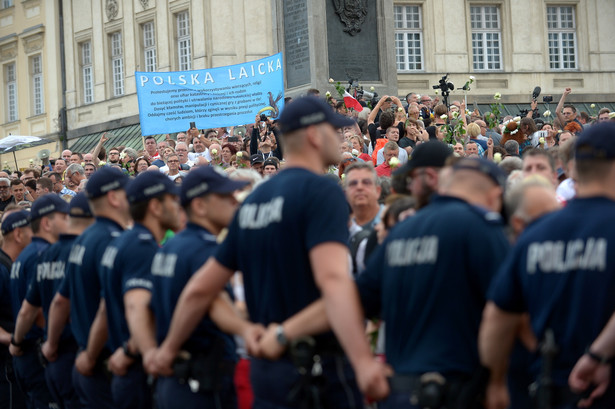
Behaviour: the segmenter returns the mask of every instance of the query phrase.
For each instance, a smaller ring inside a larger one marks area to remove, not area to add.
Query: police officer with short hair
[[[50,362],[56,360],[59,342],[63,329],[70,317],[71,327],[78,346],[82,351],[77,357],[72,374],[74,387],[83,405],[90,408],[115,408],[112,400],[109,381],[104,371],[103,360],[109,356],[109,351],[105,350],[106,334],[93,334],[93,343],[87,344],[92,324],[97,315],[101,297],[102,256],[108,244],[113,238],[118,237],[131,220],[125,188],[129,178],[120,171],[110,167],[105,167],[93,174],[86,185],[86,194],[96,221],[76,239],[70,253],[64,279],[50,307],[48,329],[48,337],[42,349],[45,356]],[[84,350],[87,346],[92,350]]]
[[[332,326],[355,369],[354,374],[340,346],[332,333],[327,333],[304,345],[312,349],[307,360],[301,360],[302,376],[288,356],[276,361],[253,359],[251,363],[251,380],[255,398],[254,408],[297,408],[309,400],[325,407],[347,408],[364,406],[354,376],[364,391],[379,398],[387,393],[383,365],[373,360],[364,333],[358,298],[349,273],[347,239],[348,208],[343,193],[337,184],[321,174],[327,166],[340,162],[336,128],[352,124],[352,120],[336,114],[322,101],[310,96],[296,100],[285,108],[278,121],[282,127],[287,165],[284,170],[252,192],[244,202],[231,223],[228,236],[212,258],[195,274],[180,297],[168,334],[155,356],[161,372],[169,372],[173,360],[215,297],[237,269],[243,272],[247,306],[252,321],[277,328],[279,341],[285,344],[294,338],[291,329],[278,324],[323,295]],[[270,252],[272,242],[280,243],[274,253]],[[292,392],[296,386],[300,393]]]
[[[158,171],[148,171],[140,174],[126,186],[126,192],[134,225],[109,243],[101,260],[102,268],[101,281],[103,296],[97,317],[91,328],[88,347],[89,359],[96,360],[96,345],[102,343],[97,334],[108,334],[108,345],[112,352],[109,362],[109,369],[114,374],[111,385],[113,400],[117,408],[151,408],[152,402],[146,375],[141,364],[141,354],[156,347],[153,319],[149,310],[152,286],[150,278],[150,272],[152,260],[167,229],[177,229],[179,225],[179,216],[178,191],[176,185],[167,177]]]
[[[460,404],[475,377],[481,375],[477,347],[477,336],[488,285],[508,247],[501,217],[502,193],[506,178],[497,165],[482,159],[462,159],[451,168],[445,196],[435,196],[427,206],[397,225],[371,257],[365,272],[356,279],[366,315],[372,317],[377,316],[386,322],[386,356],[395,373],[390,380],[392,395],[382,404],[382,408],[424,408],[476,407],[477,396],[466,396],[465,407]]]
[[[583,357],[585,362],[592,359],[598,364],[602,361],[601,352],[590,348],[591,344],[605,326],[615,310],[615,253],[611,248],[615,241],[615,123],[594,125],[583,132],[576,141],[575,150],[576,184],[577,196],[561,210],[544,216],[525,229],[491,285],[480,334],[480,352],[482,361],[492,371],[486,398],[488,408],[505,408],[509,400],[505,382],[506,366],[515,332],[523,312],[528,312],[533,332],[541,342],[540,357],[533,362],[530,369],[536,382],[535,389],[538,408],[574,408],[581,397],[568,389],[568,378],[577,360]],[[602,397],[593,401],[591,408],[615,408],[615,387],[611,384]]]
[[[83,192],[77,194],[69,204],[69,217],[67,231],[60,235],[57,242],[53,244],[42,253],[38,262],[36,276],[31,283],[19,313],[15,331],[15,338],[21,338],[34,324],[41,307],[46,323],[48,319],[49,307],[64,277],[66,265],[70,251],[75,240],[94,220],[85,194]],[[80,402],[73,387],[72,380],[66,376],[72,370],[77,350],[77,346],[68,323],[61,336],[57,361],[48,363],[45,369],[45,375],[48,387],[55,401],[63,408],[81,408]]]
[[[0,250],[0,408],[19,409],[26,407],[25,398],[21,390],[17,385],[14,373],[12,359],[8,348],[15,323],[11,305],[10,282],[10,272],[13,261],[17,259],[22,250],[31,242],[32,235],[29,212],[22,210],[15,210],[11,211],[5,211],[0,228],[3,240]]]
[[[33,204],[31,210],[31,225],[34,236],[31,243],[21,253],[13,265],[11,271],[11,296],[15,321],[18,322],[18,316],[29,286],[32,286],[37,277],[37,268],[40,256],[51,244],[56,242],[61,234],[66,232],[69,207],[67,203],[59,197],[54,195],[46,195],[36,200]],[[29,406],[36,407],[46,407],[56,403],[47,386],[45,379],[44,369],[41,365],[38,356],[38,343],[44,334],[42,327],[44,321],[40,315],[40,308],[37,308],[33,315],[39,315],[40,322],[26,331],[18,331],[18,327],[13,335],[9,349],[14,358],[15,371],[18,381],[28,398]]]
[[[188,218],[187,228],[168,241],[157,253],[152,264],[152,279],[153,283],[152,308],[155,315],[158,342],[162,342],[166,336],[176,304],[181,292],[192,276],[207,260],[218,246],[216,238],[225,227],[229,225],[238,205],[233,193],[246,186],[250,182],[230,180],[225,173],[211,167],[201,167],[190,171],[183,183],[181,189],[181,201]],[[233,373],[236,360],[235,343],[232,337],[222,332],[220,328],[226,329],[233,316],[225,316],[216,311],[216,306],[225,300],[216,300],[209,316],[204,317],[180,349],[190,354],[190,358],[177,367],[173,376],[158,378],[156,394],[158,407],[162,409],[180,408],[237,408],[235,391],[233,385]],[[249,326],[244,325],[244,329],[249,330]]]

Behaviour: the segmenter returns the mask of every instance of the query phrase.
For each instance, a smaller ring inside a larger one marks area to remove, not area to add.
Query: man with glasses
[[[351,210],[352,217],[349,229],[350,233],[350,246],[353,264],[353,274],[361,273],[365,267],[364,259],[365,247],[368,238],[378,222],[380,221],[381,213],[384,207],[379,204],[378,200],[380,196],[381,189],[378,183],[378,177],[374,168],[371,163],[365,162],[358,162],[349,166],[345,171],[344,186],[345,195]]]
[[[14,197],[12,196],[10,188],[10,179],[6,178],[0,178],[0,211],[4,211],[7,206],[12,203],[15,203]]]
[[[188,170],[196,164],[188,158],[188,148],[186,142],[178,142],[176,145],[175,151],[179,158],[180,162],[180,168],[183,170]]]
[[[119,164],[120,160],[120,152],[118,148],[112,148],[109,150],[108,157],[108,162],[111,164]]]

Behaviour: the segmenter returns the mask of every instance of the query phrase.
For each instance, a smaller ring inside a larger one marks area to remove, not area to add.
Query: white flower
[[[498,152],[496,152],[493,156],[493,161],[496,163],[500,163],[502,160],[502,154]]]
[[[392,157],[389,161],[389,166],[393,168],[396,167],[398,167],[400,164],[400,160],[396,157]]]
[[[611,119],[615,118],[615,112],[612,112],[608,114],[610,119]]]
[[[325,93],[326,97],[330,97],[331,95],[332,94],[328,91]]]
[[[243,153],[240,151],[236,153],[236,157],[238,158],[242,158],[243,157]]]
[[[458,111],[454,111],[452,115],[454,119],[457,119],[459,117],[459,113]]]
[[[126,153],[125,152],[121,152],[119,156],[120,156],[120,160],[122,160],[126,157]]]
[[[592,109],[596,107],[596,105],[592,103],[590,106]]]
[[[402,112],[404,109],[402,107],[398,107],[398,112]]]
[[[521,121],[521,117],[519,116],[515,117],[514,116],[513,121],[514,121],[518,123]]]
[[[513,135],[517,133],[518,131],[518,129],[516,129],[512,131],[511,130],[510,134]]]
[[[540,137],[539,140],[539,144],[544,145],[545,141],[545,138],[544,137]]]
[[[217,155],[218,152],[217,149],[212,149],[211,151],[211,155],[215,155],[213,156]]]
[[[497,91],[494,95],[494,99],[496,100],[500,100],[501,98],[501,94],[498,92]]]
[[[438,95],[439,93],[439,91],[437,90],[435,90],[435,95]]]
[[[546,110],[543,114],[544,117],[549,117],[551,116],[551,112],[548,110]]]
[[[371,92],[375,91],[375,87],[373,86],[371,86],[370,89]]]
[[[334,84],[334,82],[333,78],[329,78],[328,82],[332,84],[333,82]]]
[[[475,79],[475,77],[473,76],[469,76],[470,83],[473,83]]]
[[[341,179],[344,180],[346,178],[346,174],[345,173],[341,175]]]
[[[446,120],[448,117],[448,115],[446,114],[444,114],[440,116],[441,119]]]
[[[32,163],[35,161],[33,159],[29,159],[29,163],[33,164]]]
[[[359,155],[359,151],[355,149],[353,149],[352,152],[351,152],[354,157],[360,156]]]

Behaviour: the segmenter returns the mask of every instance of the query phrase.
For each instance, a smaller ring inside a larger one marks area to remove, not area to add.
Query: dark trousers
[[[26,409],[26,400],[24,395],[20,388],[18,387],[14,372],[12,359],[8,353],[8,351],[0,351],[0,409]]]
[[[76,347],[71,349],[60,348],[58,352],[58,356],[56,361],[48,363],[45,369],[45,375],[48,387],[55,401],[60,404],[60,408],[73,409],[81,408],[80,400],[74,388],[71,374],[76,356]]]
[[[296,368],[287,358],[276,361],[253,359],[251,363],[251,381],[254,394],[254,402],[253,409],[290,409],[301,408],[306,401],[301,398],[290,401],[289,396],[294,387],[302,380]],[[353,371],[347,359],[342,355],[331,354],[321,356],[323,378],[320,382],[319,395],[322,409],[341,409],[364,408],[363,398],[358,388]]]
[[[111,383],[111,390],[114,402],[117,409],[151,409],[152,405],[152,400],[151,391],[147,381],[147,376],[144,371],[140,361],[129,367],[125,376],[113,376]]]
[[[25,349],[23,355],[13,358],[14,369],[17,381],[20,387],[26,396],[26,403],[28,408],[35,408],[48,409],[50,404],[56,403],[53,398],[48,388],[45,376],[44,369],[40,363],[36,347],[33,347]]]
[[[93,375],[88,377],[82,376],[73,365],[72,374],[73,385],[83,407],[90,409],[115,409],[111,393],[110,382],[102,370],[102,368],[96,368]]]
[[[179,379],[175,377],[162,377],[158,379],[156,389],[156,400],[158,409],[171,409],[175,408],[188,409],[233,409],[237,408],[237,401],[234,387],[231,376],[225,376],[220,382],[218,391],[209,393],[201,392],[192,392],[188,384],[184,383],[180,383]]]

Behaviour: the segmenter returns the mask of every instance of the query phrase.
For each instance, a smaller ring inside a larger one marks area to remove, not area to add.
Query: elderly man
[[[72,153],[69,149],[62,151],[61,157],[67,164],[70,160],[70,156],[71,158]]]
[[[376,168],[376,172],[379,177],[391,177],[392,171],[398,164],[392,163],[393,158],[397,158],[400,152],[398,145],[395,142],[391,141],[386,143],[382,150],[384,158],[383,162]]]
[[[188,147],[185,142],[178,142],[176,145],[175,151],[179,158],[180,162],[180,168],[187,171],[196,164],[189,159]]]
[[[72,164],[67,167],[65,178],[65,183],[68,189],[73,190],[71,191],[76,191],[81,181],[81,180],[85,179],[85,169],[79,164]]]
[[[10,179],[2,177],[0,180],[0,211],[4,211],[7,206],[12,203],[15,203],[14,197],[12,196],[10,186]]]

